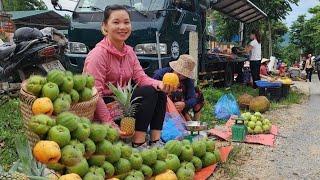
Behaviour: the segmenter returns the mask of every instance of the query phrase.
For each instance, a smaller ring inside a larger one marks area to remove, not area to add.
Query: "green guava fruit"
[[[51,128],[50,129],[48,133],[48,140],[55,141],[60,147],[61,148],[68,144],[70,144],[69,143],[71,139],[70,131],[65,127],[60,125],[56,125]]]
[[[180,166],[181,167],[185,167],[190,168],[194,173],[195,171],[195,167],[192,162],[182,162]]]
[[[50,117],[50,116],[43,114],[37,114],[39,115],[32,116],[29,122],[28,121],[28,126],[31,131],[41,136],[47,134],[47,133],[51,127],[52,127],[56,124],[55,120]]]
[[[95,80],[93,76],[91,75],[87,75],[86,78],[86,87],[90,88],[90,89],[94,86],[95,82]]]
[[[152,164],[156,163],[157,159],[157,154],[155,150],[147,149],[144,150],[140,153],[143,160],[143,163],[149,166],[154,165]]]
[[[86,175],[87,174],[89,170],[89,166],[86,159],[84,158],[82,158],[81,161],[76,164],[72,166],[67,166],[67,171],[65,172],[69,173],[73,173],[77,174],[82,177]]]
[[[105,128],[104,125],[95,123],[93,123],[92,125],[91,123],[90,130],[90,136],[89,136],[94,142],[98,142],[103,141],[106,136],[106,132],[107,133]]]
[[[103,168],[102,167],[92,166],[89,168],[89,172],[94,172],[92,173],[98,174],[104,177],[105,179],[105,173]]]
[[[65,74],[63,71],[57,69],[53,69],[55,70],[50,70],[52,71],[48,72],[47,77],[47,81],[50,82],[57,84],[58,86],[62,85],[64,80]]]
[[[217,161],[215,154],[210,152],[206,152],[204,156],[202,157],[202,161],[203,167],[207,167],[216,163]]]
[[[98,167],[102,166],[105,161],[105,155],[95,155],[95,154],[91,156],[88,160],[89,165],[92,166],[98,166]]]
[[[113,143],[117,142],[119,138],[119,134],[117,130],[111,127],[107,128],[107,134],[105,139],[106,139],[111,142]]]
[[[73,134],[71,134],[74,139],[77,139],[82,142],[89,138],[90,134],[90,125],[85,123],[78,123],[78,126],[76,130],[71,133]]]
[[[83,156],[85,152],[85,145],[83,144],[78,140],[72,140],[68,143],[71,145],[73,145],[82,152]]]
[[[111,162],[109,163],[114,163],[118,161],[119,161],[119,160],[121,157],[121,150],[119,146],[115,146],[115,144],[110,150],[106,156],[106,161]]]
[[[214,152],[215,148],[215,141],[211,139],[208,139],[206,142],[206,151],[209,152]]]
[[[167,157],[168,153],[163,147],[157,147],[156,149],[157,155],[157,159],[160,160],[164,161]]]
[[[96,145],[95,144],[92,140],[88,138],[87,140],[86,138],[86,140],[82,142],[84,144],[85,148],[85,152],[84,156],[86,157],[90,157],[91,155],[95,153],[96,149]]]
[[[103,155],[107,156],[111,155],[111,151],[113,147],[112,143],[110,143],[110,142],[106,140],[103,140],[99,142],[96,145],[96,152],[94,153]]]
[[[60,90],[67,93],[70,93],[73,88],[74,85],[73,78],[72,76],[65,76],[62,84],[60,87]]]
[[[122,174],[130,172],[131,168],[131,164],[130,164],[129,160],[122,158],[120,158],[119,161],[117,161],[114,165],[116,174]]]
[[[191,146],[192,145],[184,145],[182,148],[182,153],[181,151],[180,158],[178,158],[182,161],[191,161],[191,160],[193,156],[193,150]]]
[[[152,169],[148,166],[144,164],[143,164],[140,170],[144,175],[146,178],[151,178],[152,177],[153,173]]]
[[[131,164],[132,169],[138,170],[142,167],[143,161],[143,160],[140,154],[138,153],[133,153],[129,159],[129,160]]]
[[[83,90],[85,88],[86,84],[86,75],[82,75],[78,74],[73,76],[74,88],[76,90],[79,92]]]
[[[163,161],[157,160],[155,164],[153,164],[152,168],[154,176],[155,175],[157,175],[162,173],[166,171],[167,170],[166,163]]]
[[[76,90],[72,89],[70,92],[71,99],[72,103],[76,103],[80,100],[80,96],[78,92]]]
[[[194,180],[195,173],[189,168],[185,167],[182,167],[178,169],[176,173],[177,176],[179,180]]]
[[[61,161],[64,165],[69,166],[73,166],[77,164],[83,159],[83,155],[82,153],[76,146],[72,145],[67,145],[61,149]]]
[[[101,167],[103,168],[105,172],[105,176],[108,178],[112,177],[114,175],[115,171],[115,169],[113,165],[109,162],[105,161]]]
[[[119,146],[121,150],[121,157],[127,159],[131,157],[132,151],[132,147],[131,147],[127,145],[123,145]]]
[[[79,117],[74,114],[70,112],[63,112],[59,114],[56,118],[56,123],[59,125],[61,125],[69,129],[70,133],[71,132],[77,129],[78,128],[79,118]]]
[[[80,90],[79,96],[80,94],[80,100],[81,102],[85,101],[89,101],[92,97],[92,89],[90,89],[86,87],[81,91]]]
[[[174,154],[168,154],[166,160],[165,159],[167,169],[169,169],[175,172],[180,168],[180,161],[178,157]]]
[[[193,156],[191,162],[192,162],[194,166],[196,171],[198,171],[202,169],[202,163],[201,159],[195,156]]]
[[[200,140],[192,142],[192,148],[195,156],[199,157],[200,158],[205,155],[206,151],[206,144],[204,140]]]
[[[57,84],[51,82],[47,82],[49,83],[44,84],[42,88],[42,97],[47,97],[52,101],[53,101],[58,97],[59,93],[59,88]]]
[[[180,141],[176,140],[172,140],[168,141],[165,145],[165,148],[169,154],[174,154],[178,156],[181,154],[182,148],[182,143]]]
[[[104,177],[99,174],[94,173],[92,172],[88,172],[83,178],[82,180],[104,180]]]

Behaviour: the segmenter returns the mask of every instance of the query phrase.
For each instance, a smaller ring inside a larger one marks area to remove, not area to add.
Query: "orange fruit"
[[[179,83],[179,77],[174,73],[166,73],[163,77],[162,82],[163,80],[163,84],[168,85],[175,87],[178,87]]]
[[[34,102],[32,106],[32,111],[34,115],[41,114],[52,115],[53,111],[54,110],[52,101],[48,98],[47,97],[43,97],[41,98],[37,98]]]

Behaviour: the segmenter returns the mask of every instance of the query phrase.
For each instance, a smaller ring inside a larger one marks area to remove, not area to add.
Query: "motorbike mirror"
[[[51,3],[56,10],[61,10],[62,8],[60,4],[59,5],[59,0],[51,0]]]
[[[63,9],[61,5],[59,4],[59,0],[51,0],[51,4],[52,4],[55,10],[63,11],[67,11],[73,13],[74,13],[74,11],[66,9]]]

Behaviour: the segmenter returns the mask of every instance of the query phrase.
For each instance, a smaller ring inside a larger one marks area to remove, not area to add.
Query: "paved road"
[[[273,179],[277,180],[282,179],[320,179],[320,83],[318,80],[317,76],[314,76],[314,81],[310,84],[310,97],[307,103],[300,105],[294,105],[289,108],[276,110],[265,115],[276,122],[279,127],[281,137],[277,138],[276,147],[271,148],[269,147],[253,145],[248,145],[251,154],[249,158],[243,165],[239,167],[240,172],[236,179]]]

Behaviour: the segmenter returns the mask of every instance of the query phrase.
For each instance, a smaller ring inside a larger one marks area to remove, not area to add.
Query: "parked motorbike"
[[[46,28],[41,31],[35,28],[23,27],[16,30],[13,38],[15,43],[11,44],[3,44],[0,48],[0,80],[3,82],[8,82],[12,83],[21,82],[26,79],[33,74],[46,75],[50,70],[54,69],[58,69],[65,70],[60,61],[63,56],[64,50],[67,44],[67,41],[63,34],[59,33],[56,29],[52,28]]]

